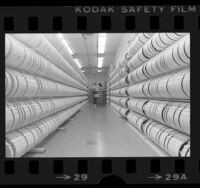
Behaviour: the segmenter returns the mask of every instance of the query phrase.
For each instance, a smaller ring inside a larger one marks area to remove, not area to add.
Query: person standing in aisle
[[[91,88],[92,90],[92,101],[93,107],[96,107],[96,96],[95,98],[96,93],[97,83],[93,83]]]
[[[102,91],[103,88],[101,83],[99,83],[96,89],[98,91]]]
[[[97,85],[96,86],[93,92],[93,107],[96,107],[97,102],[98,98],[98,96],[99,98],[102,90],[102,84],[100,83]]]

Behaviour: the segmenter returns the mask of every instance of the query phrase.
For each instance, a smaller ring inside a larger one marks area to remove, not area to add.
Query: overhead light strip
[[[66,47],[71,55],[73,55],[74,54],[72,50],[69,45],[65,39],[62,34],[58,34],[58,36],[59,36],[63,43]],[[79,59],[74,59],[79,68],[81,68],[82,67],[79,61],[77,60]]]
[[[74,59],[76,63],[79,67],[79,68],[83,68],[82,67],[79,61],[77,60],[79,59]]]
[[[105,48],[106,44],[107,34],[105,33],[99,33],[98,36],[98,53],[99,55],[104,53],[105,52]],[[103,64],[103,57],[98,57],[98,68],[101,68]]]
[[[98,57],[98,68],[101,68],[103,63],[103,57]]]
[[[107,34],[103,33],[99,33],[101,34],[98,34],[98,54],[100,54],[104,53],[106,44]]]
[[[63,43],[66,47],[71,55],[73,55],[74,54],[68,43],[67,43],[62,34],[58,34],[58,35],[62,41]]]

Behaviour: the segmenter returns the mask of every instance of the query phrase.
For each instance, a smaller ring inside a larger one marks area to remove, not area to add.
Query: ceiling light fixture
[[[64,38],[62,34],[58,34],[59,38],[61,39],[63,43],[66,47],[71,55],[73,55],[74,54],[72,50],[67,42]]]
[[[100,54],[104,53],[105,49],[106,43],[107,34],[103,33],[99,33],[98,36],[98,53]]]
[[[98,68],[101,68],[103,63],[103,57],[98,57]]]
[[[77,64],[79,67],[79,68],[83,68],[82,67],[79,61],[77,60],[79,59],[74,59]]]

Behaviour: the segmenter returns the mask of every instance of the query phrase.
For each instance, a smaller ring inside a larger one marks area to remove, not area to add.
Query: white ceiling
[[[98,50],[97,45],[98,39],[98,35],[97,33],[93,33],[89,34],[85,33],[86,34],[63,34],[64,37],[67,41],[69,45],[74,53],[74,57],[78,59],[82,67],[97,67],[98,63],[97,64]],[[103,67],[109,67],[111,63],[113,63],[115,58],[115,54],[117,50],[121,40],[124,34],[120,33],[107,33],[107,37],[105,51],[103,55],[104,58],[103,63]]]

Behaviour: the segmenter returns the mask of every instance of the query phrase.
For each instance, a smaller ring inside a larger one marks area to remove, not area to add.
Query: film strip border
[[[159,31],[168,31],[173,30],[181,32],[182,30],[186,30],[190,31],[194,29],[200,29],[200,6],[195,6],[195,12],[191,12],[187,11],[189,6],[176,6],[179,11],[175,12],[170,12],[172,6],[162,6],[165,8],[165,12],[154,11],[147,13],[143,12],[139,13],[130,12],[126,13],[122,13],[121,6],[114,6],[114,12],[110,12],[96,13],[90,11],[90,6],[85,6],[86,11],[76,11],[78,7],[74,6],[74,7],[67,6],[65,7],[45,7],[1,7],[0,19],[2,26],[4,32],[46,32],[44,31],[53,32],[95,32],[99,31],[104,32],[110,32],[114,31],[123,32],[146,31],[150,31],[154,32]],[[106,9],[106,5],[104,8]]]
[[[34,174],[39,174],[40,170],[39,165],[40,167],[40,161],[38,160],[32,159],[27,162],[26,166],[28,167],[27,169],[27,173]],[[57,159],[53,161],[52,162],[52,173],[57,174],[63,174],[64,172],[64,160]],[[147,166],[147,171],[151,172],[152,173],[160,173],[162,166],[161,161],[158,159],[152,159],[150,160],[149,169]],[[112,160],[108,159],[105,159],[101,161],[101,172],[105,174],[113,173],[113,169]],[[4,164],[4,170],[5,174],[13,174],[17,173],[16,165],[14,160],[6,160]],[[122,159],[123,162],[125,162],[125,172],[130,174],[132,173],[136,173],[136,161],[135,159],[131,159],[125,160]],[[177,173],[184,173],[185,171],[185,163],[186,163],[184,159],[175,159],[174,166],[174,172]],[[88,165],[89,161],[87,160],[81,159],[83,160],[77,160],[77,172],[80,173],[88,173]],[[200,170],[200,166],[199,167],[199,172]],[[200,164],[200,160],[199,163]]]
[[[40,28],[43,23],[41,21],[39,17],[35,16],[30,16],[32,17],[28,17],[26,21],[27,27],[26,26],[27,31],[34,32],[40,31]],[[51,23],[51,31],[58,32],[62,32],[66,26],[66,23],[64,22],[64,18],[60,16],[56,16],[52,18]],[[87,31],[88,27],[88,25],[93,23],[88,22],[88,17],[86,16],[77,16],[75,29],[78,31],[82,32]],[[124,26],[123,24],[124,29],[128,32],[133,32],[136,28],[136,22],[139,21],[136,16],[125,16],[124,21]],[[113,20],[111,16],[101,16],[98,20],[100,24],[99,27],[103,32],[108,32],[111,30],[112,26],[112,20]],[[153,32],[158,31],[162,28],[160,23],[165,21],[163,19],[158,16],[150,16],[149,19],[149,29]],[[175,15],[172,20],[173,26],[172,30],[173,29],[179,31],[184,30],[185,28],[185,18],[186,16],[179,15]],[[10,16],[6,16],[5,18],[4,16],[4,31],[7,32],[15,32],[15,27],[17,23],[16,22],[14,17]],[[200,16],[196,16],[196,29],[200,29]]]
[[[188,173],[190,177],[186,177],[188,181],[199,182],[200,172],[200,160],[196,160],[190,161],[190,158],[186,159],[171,158],[157,159],[147,159],[144,163],[144,159],[122,159],[73,159],[70,164],[70,159],[50,159],[46,160],[36,159],[27,159],[21,160],[16,159],[12,160],[8,159],[0,163],[1,167],[0,176],[4,175],[4,182],[8,182],[12,183],[10,178],[15,176],[19,179],[14,183],[18,182],[22,179],[32,182],[36,180],[42,180],[38,177],[44,177],[42,181],[50,184],[52,182],[63,183],[63,181],[57,181],[55,177],[51,180],[47,178],[54,177],[67,173],[69,168],[69,176],[73,173],[84,174],[89,174],[89,178],[88,181],[82,181],[82,183],[96,183],[104,177],[115,174],[124,179],[125,183],[140,182],[155,182],[152,176],[158,174],[158,180],[167,180],[167,174],[171,175],[168,182],[177,181],[182,180],[174,174],[181,174]],[[58,13],[54,16],[55,12],[48,11],[47,13],[50,17],[42,15],[40,10],[40,16],[37,16],[37,12],[29,12],[29,8],[26,12],[22,12],[19,16],[15,16],[11,9],[7,8],[1,13],[6,15],[0,16],[1,31],[6,33],[13,32],[46,32],[44,31],[53,32],[90,32],[95,31],[110,32],[114,31],[123,32],[135,32],[139,30],[150,31],[155,32],[169,30],[181,31],[188,30],[186,31],[192,30],[199,31],[200,27],[200,14],[190,15],[184,15],[180,14],[172,15],[162,15],[162,16],[155,14],[150,16],[146,16],[119,15],[122,24],[116,23],[116,19],[114,14],[110,16],[106,15],[96,15],[91,17],[92,14],[85,15],[73,14],[72,18],[66,17],[71,13],[64,14],[64,12]],[[71,19],[72,24],[68,27],[67,21]],[[93,24],[95,19],[96,25]],[[31,177],[33,181],[29,181]],[[144,21],[141,25],[141,20]],[[186,181],[183,178],[183,183]],[[6,10],[10,10],[9,11],[5,13]]]
[[[103,182],[106,178],[110,178],[117,181],[121,179],[125,183],[153,183],[158,182],[173,183],[175,182],[184,183],[188,181],[195,183],[199,182],[200,171],[199,169],[200,161],[198,164],[193,161],[191,166],[189,159],[178,159],[173,160],[167,159],[154,159],[146,160],[145,162],[141,159],[117,159],[113,160],[109,159],[83,159],[79,160],[75,159],[71,159],[65,160],[59,159],[51,160],[53,159],[45,160],[47,159],[42,160],[32,159],[23,161],[23,166],[19,161],[9,160],[5,161],[4,166],[4,176],[5,180],[10,180],[14,177],[22,178],[22,174],[24,181],[20,184],[27,184],[26,178],[29,179],[28,183],[36,183],[33,181],[40,180],[40,181],[35,184],[43,183],[49,183],[47,184],[56,183],[60,184],[65,183],[75,184],[78,183],[95,183],[99,183]],[[79,180],[74,179],[76,175],[80,175]],[[170,161],[167,167],[165,166],[166,160]],[[64,178],[69,178],[69,180],[65,182]],[[48,171],[44,168],[48,167]],[[196,171],[199,173],[193,173]],[[13,184],[11,181],[9,184]],[[41,180],[41,176],[43,179]]]

